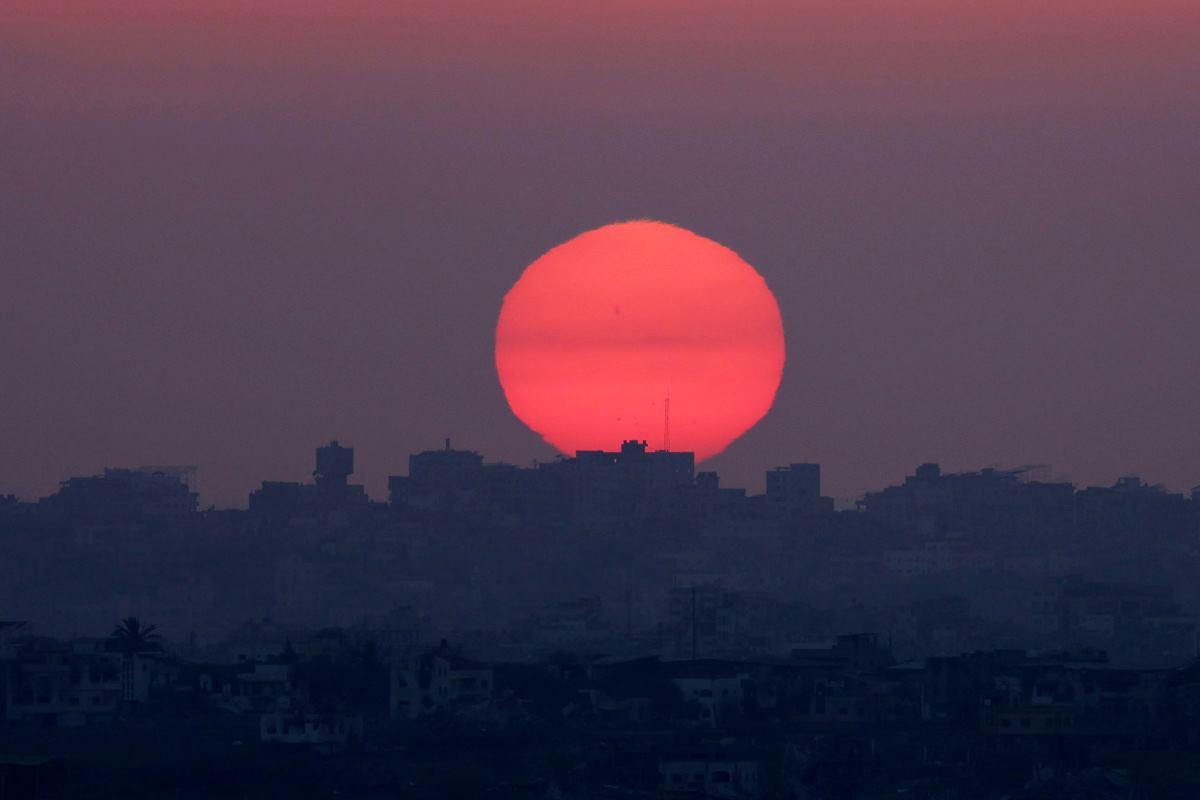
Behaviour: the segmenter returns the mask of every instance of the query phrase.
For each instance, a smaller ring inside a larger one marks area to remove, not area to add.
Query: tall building
[[[354,450],[340,445],[337,440],[333,440],[327,445],[317,448],[315,454],[315,468],[314,473],[315,481],[318,486],[346,486],[349,477],[354,471]]]
[[[414,489],[421,492],[442,492],[473,487],[478,480],[483,464],[483,457],[478,452],[452,449],[450,439],[446,439],[443,449],[426,451],[411,455],[409,459],[409,481]]]
[[[678,490],[693,486],[695,479],[695,458],[692,452],[648,451],[647,441],[625,440],[618,451],[578,451],[575,458],[570,460],[574,470],[574,502],[576,513],[585,516],[619,516],[657,513],[669,506]]]
[[[781,467],[770,470],[766,473],[766,497],[770,504],[789,513],[797,513],[814,512],[821,509],[821,473],[819,464],[805,463],[794,463],[786,467]]]
[[[484,468],[482,456],[478,452],[452,449],[451,442],[447,437],[443,449],[423,451],[409,456],[408,476],[388,476],[389,500],[393,508],[406,507],[427,509],[448,508],[473,503],[480,487]]]
[[[477,452],[451,449],[448,439],[443,449],[427,451],[409,456],[409,475],[389,477],[390,501],[394,507],[428,511],[436,509],[473,513],[500,511],[512,514],[531,510],[544,520],[569,516],[595,518],[658,514],[679,499],[682,491],[692,489],[695,479],[695,454],[686,452],[649,451],[645,441],[628,440],[616,451],[579,451],[574,458],[561,458],[526,469],[506,464],[486,464]]]

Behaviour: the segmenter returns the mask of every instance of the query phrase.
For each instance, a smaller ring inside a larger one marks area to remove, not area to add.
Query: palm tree
[[[156,625],[143,626],[137,617],[131,616],[122,620],[120,624],[115,627],[109,638],[110,646],[126,655],[132,655],[143,652],[161,649],[161,637],[156,631]]]

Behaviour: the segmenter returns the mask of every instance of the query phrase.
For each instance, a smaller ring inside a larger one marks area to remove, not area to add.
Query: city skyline
[[[447,433],[515,464],[552,454],[508,412],[492,363],[494,329],[504,293],[544,249],[601,224],[645,216],[679,224],[733,248],[762,273],[781,305],[789,361],[772,413],[712,464],[731,480],[750,485],[762,464],[799,457],[826,465],[835,494],[850,497],[902,474],[915,459],[954,465],[1049,463],[1079,483],[1102,483],[1123,472],[1145,473],[1180,489],[1200,481],[1200,356],[1195,348],[1197,279],[1195,74],[1200,71],[1200,7],[1190,1],[1022,3],[661,3],[561,10],[540,2],[382,5],[209,2],[16,2],[0,26],[0,112],[6,125],[0,190],[3,287],[0,491],[39,497],[64,478],[114,464],[199,463],[217,501],[235,503],[261,474],[297,475],[312,438],[357,440],[371,492],[379,492],[392,454]]]
[[[519,800],[1196,800],[1200,787],[1200,0],[4,0],[0,29],[0,800],[63,798]]]
[[[710,473],[719,476],[722,485],[744,491],[751,497],[769,492],[768,474],[799,465],[822,466],[817,462],[798,461],[794,458],[760,466],[756,477],[746,483],[728,481],[709,461],[697,462],[693,452],[682,450],[664,450],[653,441],[627,438],[604,450],[580,450],[573,454],[553,452],[547,457],[519,464],[495,458],[447,436],[433,446],[414,450],[395,460],[395,467],[379,478],[365,480],[355,467],[346,475],[354,475],[366,498],[378,502],[387,499],[390,481],[406,474],[398,469],[417,456],[447,452],[473,455],[488,466],[535,470],[540,465],[574,461],[582,454],[615,454],[628,445],[639,445],[649,453],[687,456],[693,461],[695,474]],[[1188,496],[1200,491],[1200,484],[1175,487],[1157,480],[1155,476],[1124,470],[1096,483],[1080,483],[1058,473],[1051,464],[1038,463],[957,465],[915,458],[901,473],[878,485],[867,487],[859,494],[850,496],[826,493],[839,509],[848,509],[869,495],[919,472],[921,467],[932,465],[949,475],[1010,474],[1032,482],[1066,484],[1078,489],[1115,487],[1134,479],[1144,486],[1176,495]],[[47,494],[28,497],[12,495],[22,502],[33,503],[47,498],[74,479],[123,472],[166,475],[179,478],[198,496],[199,507],[220,510],[246,509],[247,499],[266,482],[304,484],[320,471],[313,469],[312,450],[310,445],[304,465],[295,465],[281,473],[261,476],[247,488],[240,499],[228,504],[219,503],[204,493],[204,479],[199,466],[178,461],[159,464],[107,464],[97,470],[66,475]],[[362,448],[348,440],[335,437],[324,440],[332,447],[350,445],[351,464]],[[373,491],[368,487],[380,483],[384,488]],[[828,478],[828,473],[822,470],[822,481]]]

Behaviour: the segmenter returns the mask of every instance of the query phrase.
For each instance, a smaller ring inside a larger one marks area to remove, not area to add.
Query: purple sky
[[[508,412],[492,366],[492,333],[503,295],[529,261],[577,232],[616,220],[647,217],[675,222],[734,248],[766,277],[782,309],[790,356],[773,413],[711,465],[730,483],[760,487],[763,468],[790,461],[822,462],[827,492],[843,497],[895,481],[925,459],[956,469],[1043,462],[1077,483],[1108,483],[1128,471],[1182,490],[1200,481],[1200,5],[1191,0],[1031,2],[693,2],[574,4],[551,2],[426,4],[182,1],[177,3],[16,0],[0,16],[0,491],[37,498],[67,476],[119,465],[197,463],[204,501],[239,506],[259,480],[306,477],[314,445],[335,437],[357,448],[359,476],[376,497],[412,451],[438,446],[442,438],[518,464],[553,454]]]

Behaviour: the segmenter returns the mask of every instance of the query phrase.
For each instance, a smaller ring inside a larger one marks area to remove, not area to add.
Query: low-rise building
[[[747,757],[722,757],[718,755],[710,757],[684,755],[660,760],[658,769],[660,778],[659,789],[665,796],[700,796],[718,798],[748,798],[760,796],[763,792],[760,780],[760,765],[757,760]]]
[[[393,664],[390,671],[389,689],[391,717],[396,718],[414,718],[438,708],[458,705],[484,703],[491,699],[494,688],[494,670],[490,665],[464,658],[443,642],[439,648],[414,659]]]

